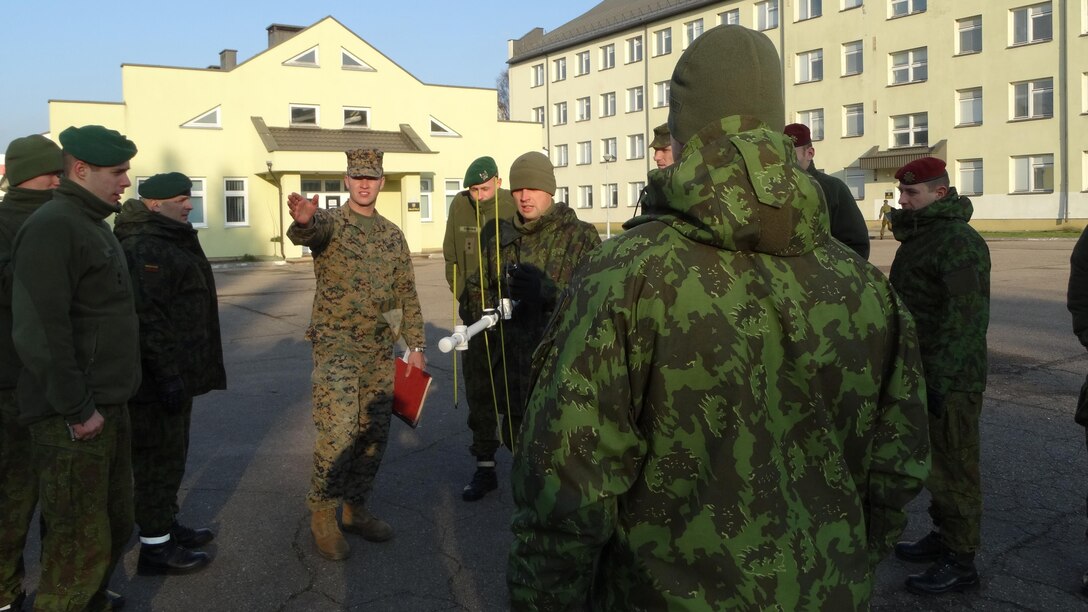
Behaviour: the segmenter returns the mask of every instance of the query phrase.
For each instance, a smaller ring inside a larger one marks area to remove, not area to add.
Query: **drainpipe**
[[[1063,0],[1058,0],[1058,26],[1055,30],[1058,34],[1058,99],[1060,104],[1059,115],[1059,145],[1060,161],[1058,182],[1060,187],[1058,193],[1059,199],[1058,222],[1067,222],[1069,218],[1069,168],[1070,162],[1068,80],[1068,64],[1067,49],[1068,45],[1067,18],[1067,2]]]

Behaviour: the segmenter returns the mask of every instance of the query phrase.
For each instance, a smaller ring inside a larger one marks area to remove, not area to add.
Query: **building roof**
[[[582,15],[546,34],[538,27],[519,39],[513,41],[511,57],[507,63],[514,64],[626,30],[721,1],[717,0],[604,0]]]
[[[944,158],[947,141],[943,139],[931,146],[927,145],[894,148],[881,151],[878,146],[874,146],[859,157],[859,167],[863,169],[877,170],[882,169],[898,169],[910,162],[928,156],[932,156]]]
[[[332,129],[268,127],[260,116],[251,119],[267,151],[294,151],[341,152],[355,148],[376,148],[388,153],[433,153],[408,124],[400,124],[400,131],[385,131],[358,129]]]

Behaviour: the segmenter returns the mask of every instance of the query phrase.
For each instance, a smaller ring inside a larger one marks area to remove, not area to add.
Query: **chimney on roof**
[[[268,36],[268,48],[271,48],[289,39],[304,29],[304,27],[279,24],[272,24],[267,28]]]
[[[237,66],[237,50],[229,49],[225,49],[220,52],[220,63],[219,68],[223,71],[229,71],[233,69]]]

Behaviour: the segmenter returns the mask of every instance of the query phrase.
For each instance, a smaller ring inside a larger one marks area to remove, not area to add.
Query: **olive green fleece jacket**
[[[510,191],[499,188],[496,197],[483,202],[477,218],[477,207],[469,191],[465,190],[456,195],[450,206],[443,246],[446,279],[455,298],[459,300],[465,288],[465,281],[470,275],[479,273],[481,244],[480,228],[488,227],[488,223],[498,215],[498,219],[511,220],[515,215],[517,207]]]
[[[19,380],[20,421],[27,424],[59,415],[70,424],[86,422],[98,405],[125,404],[139,388],[141,372],[137,315],[125,256],[105,218],[119,211],[120,207],[103,201],[71,180],[63,179],[53,198],[27,219],[16,237],[14,248],[13,317],[13,341],[25,368]]]

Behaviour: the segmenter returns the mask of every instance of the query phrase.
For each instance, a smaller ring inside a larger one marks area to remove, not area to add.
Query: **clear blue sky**
[[[309,26],[330,14],[385,55],[426,83],[492,87],[506,60],[507,39],[519,37],[538,25],[550,31],[595,6],[597,0],[559,0],[552,2],[478,0],[471,2],[428,0],[357,0],[353,2],[321,0],[182,0],[175,2],[104,0],[81,2],[74,0],[4,0],[0,5],[0,35],[5,51],[0,62],[0,151],[15,137],[48,131],[48,99],[121,102],[121,63],[197,67],[217,64],[221,49],[237,49],[240,63],[267,47],[266,27],[274,23]]]

